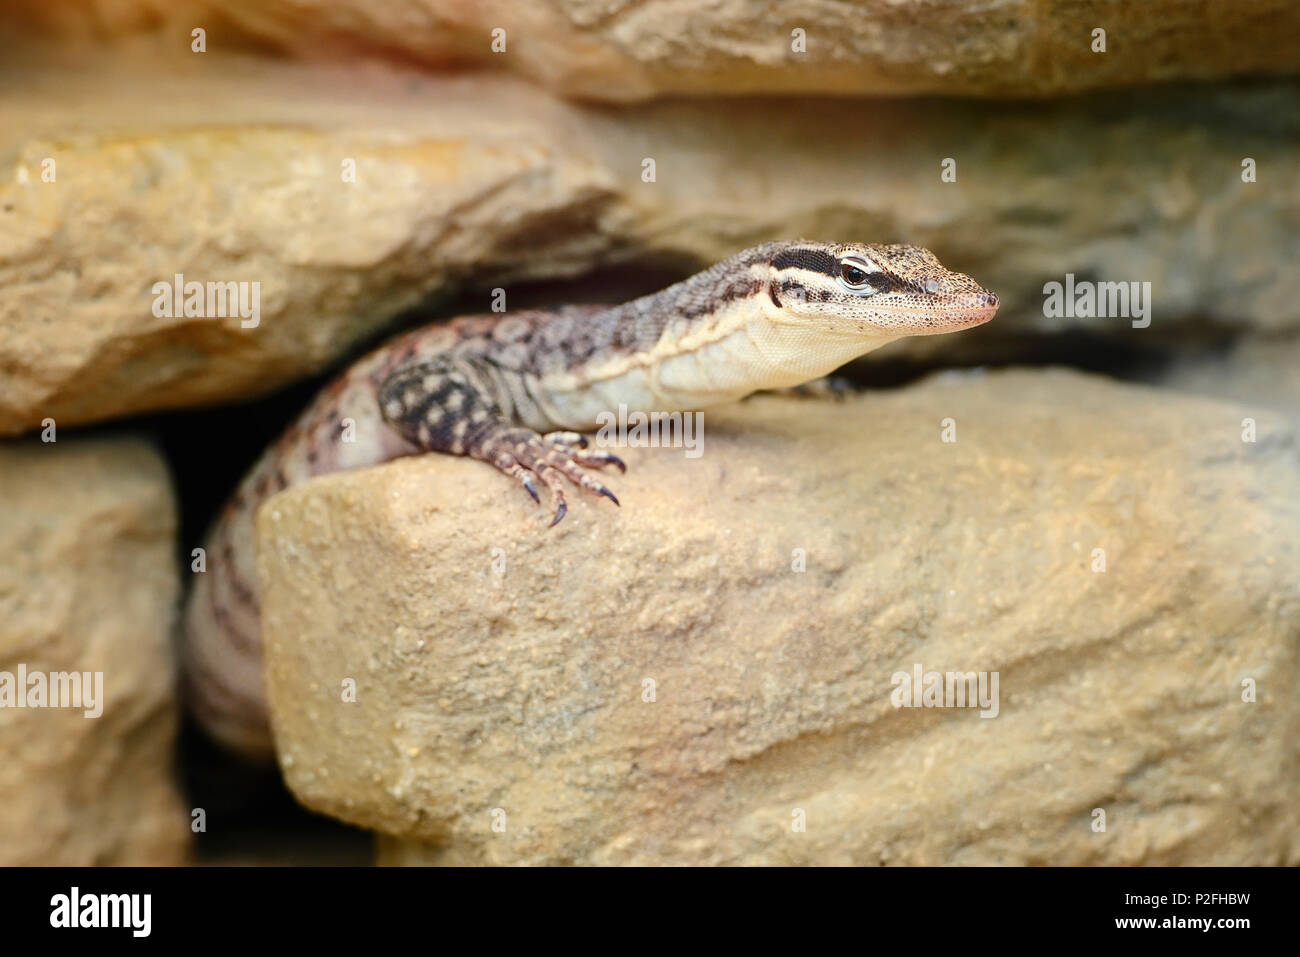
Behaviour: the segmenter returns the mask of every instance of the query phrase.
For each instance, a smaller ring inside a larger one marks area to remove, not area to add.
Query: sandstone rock
[[[1246,337],[1222,349],[1187,354],[1148,377],[1151,382],[1165,387],[1217,397],[1256,407],[1272,408],[1300,421],[1300,340],[1296,337]]]
[[[338,104],[336,124],[305,129],[310,108],[294,105],[292,83],[268,112],[279,114],[279,122],[258,121],[259,104],[232,129],[222,98],[257,104],[266,72],[248,63],[248,73],[207,77],[192,89],[157,92],[157,78],[136,76],[128,91],[107,95],[116,131],[66,135],[80,120],[24,118],[58,132],[31,136],[5,155],[0,213],[11,226],[0,232],[0,433],[21,431],[49,416],[63,424],[257,394],[324,367],[396,314],[463,273],[509,258],[502,279],[574,269],[572,249],[593,244],[582,228],[546,238],[546,254],[538,253],[548,216],[579,221],[601,174],[572,155],[562,164],[545,141],[509,135],[511,124],[473,123],[470,86],[454,83],[439,90],[450,99],[442,133],[437,119],[410,129],[365,116],[376,104]],[[158,315],[158,282],[173,286],[178,274],[188,283],[258,283],[258,316],[214,316]],[[131,116],[148,102],[156,121],[143,131]],[[415,119],[424,97],[406,89],[407,120]],[[55,183],[41,181],[46,159],[55,162]],[[316,76],[318,97],[335,86]],[[29,110],[46,109],[44,97],[35,97]],[[343,180],[355,160],[356,183]]]
[[[176,721],[172,635],[177,593],[174,504],[166,466],[151,446],[135,438],[61,438],[55,443],[23,442],[0,445],[0,591],[0,673],[102,672],[102,714],[88,719],[82,709],[0,707],[0,865],[176,864],[188,857],[190,815],[177,792],[172,763]]]
[[[697,2],[594,0],[524,3],[513,0],[244,0],[136,0],[127,3],[42,0],[18,5],[22,18],[57,36],[98,40],[156,30],[170,49],[187,50],[194,25],[206,27],[211,46],[272,46],[296,55],[333,60],[370,56],[414,62],[431,67],[513,71],[566,95],[601,100],[635,100],[664,94],[771,93],[864,94],[1043,95],[1174,79],[1214,79],[1254,73],[1294,73],[1300,65],[1300,16],[1291,0],[1220,0],[1191,4],[1178,0],[1079,3],[1075,0],[1008,0],[994,4],[952,0],[863,0],[840,4],[795,0],[760,8],[745,0]],[[1106,30],[1106,52],[1093,52],[1093,30]]]
[[[131,63],[93,58],[15,69],[0,99],[0,435],[33,429],[48,415],[63,424],[248,397],[322,369],[422,299],[465,286],[473,312],[488,309],[491,290],[617,263],[674,264],[683,274],[761,240],[804,236],[918,242],[996,290],[1006,304],[997,322],[968,336],[913,340],[878,355],[986,356],[1027,333],[1083,326],[1137,342],[1178,341],[1206,324],[1276,333],[1300,329],[1300,237],[1290,225],[1300,218],[1295,86],[1282,85],[1235,92],[1195,89],[1031,106],[954,102],[810,101],[672,102],[610,112],[560,103],[522,85],[504,80],[433,78],[361,67],[283,65],[212,55],[192,58],[165,78]],[[1152,326],[1134,330],[1125,320],[1045,319],[1042,284],[1066,275],[1153,284]],[[153,284],[179,275],[192,282],[260,282],[260,325],[244,329],[239,318],[155,316]],[[1258,183],[1240,181],[1242,157],[1259,161]],[[940,162],[956,159],[957,183],[940,182]],[[578,282],[563,297],[590,300],[593,291]],[[655,182],[642,181],[644,159],[656,160]],[[355,184],[341,179],[348,158],[357,160]],[[56,181],[42,181],[47,159],[55,162]]]
[[[630,472],[616,483],[624,507],[577,498],[563,524],[547,532],[543,512],[483,464],[433,455],[313,480],[272,498],[259,515],[259,549],[270,698],[282,772],[306,806],[380,832],[384,862],[663,864],[1298,864],[1295,744],[1300,613],[1300,464],[1290,426],[1267,410],[1195,399],[1061,371],[935,377],[913,388],[830,403],[766,397],[706,414],[703,456],[690,459],[679,449],[627,450]],[[891,706],[895,673],[927,670],[998,673],[998,713]],[[1242,416],[1259,418],[1258,442],[1242,443]],[[941,441],[943,419],[955,419],[956,443]]]

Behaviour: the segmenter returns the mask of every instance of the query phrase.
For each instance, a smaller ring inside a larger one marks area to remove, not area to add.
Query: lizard
[[[253,522],[258,506],[274,493],[314,476],[423,452],[439,452],[481,459],[512,479],[536,502],[547,492],[552,526],[567,514],[566,492],[572,485],[619,504],[617,496],[593,473],[627,467],[612,451],[590,447],[581,432],[592,429],[600,413],[623,406],[649,414],[692,411],[817,380],[858,356],[905,336],[941,334],[973,327],[993,318],[999,299],[968,276],[946,269],[931,251],[912,245],[799,241],[760,244],[656,293],[613,306],[583,305],[464,317],[407,332],[358,360],[319,393],[289,429],[265,451],[223,508],[205,541],[208,568],[196,578],[186,607],[182,661],[187,700],[197,719],[220,744],[254,761],[273,757],[263,680]],[[353,441],[341,441],[342,428],[350,422]]]

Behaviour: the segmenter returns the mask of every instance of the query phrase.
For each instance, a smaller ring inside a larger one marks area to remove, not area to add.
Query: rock
[[[575,495],[565,522],[548,532],[544,512],[482,463],[432,455],[312,480],[273,497],[259,515],[259,560],[270,701],[282,772],[307,807],[381,833],[381,861],[512,864],[1300,864],[1294,747],[1300,606],[1300,458],[1287,420],[1266,410],[1213,402],[1061,371],[934,377],[912,388],[829,403],[767,396],[705,414],[703,456],[688,459],[680,449],[628,449],[629,472],[615,483],[624,507]],[[997,716],[966,709],[895,708],[896,674],[927,671],[998,674]],[[1243,443],[1240,420],[1258,417],[1257,442]],[[956,443],[941,441],[945,418],[955,419]]]
[[[915,340],[880,351],[879,362],[905,356],[984,361],[1030,333],[1082,328],[1136,343],[1181,342],[1205,326],[1282,335],[1300,329],[1300,238],[1290,224],[1300,219],[1300,153],[1293,84],[1229,91],[1198,88],[1039,105],[956,102],[752,101],[660,103],[614,112],[564,104],[515,82],[483,78],[434,78],[338,63],[326,68],[223,57],[214,52],[159,80],[148,68],[101,57],[15,69],[0,100],[0,434],[20,434],[50,416],[63,425],[250,397],[322,369],[384,329],[398,312],[464,287],[469,311],[487,311],[495,287],[513,293],[527,280],[564,278],[609,264],[672,265],[683,275],[761,240],[804,237],[917,242],[997,291],[1005,304],[997,322],[968,336]],[[1056,319],[1043,316],[1044,282],[1080,278],[1153,283],[1151,327],[1137,330],[1121,319]],[[239,318],[154,315],[155,287],[179,274],[188,282],[259,283],[259,325],[246,329]],[[575,302],[595,294],[584,281],[556,294]],[[1242,157],[1258,160],[1258,182],[1240,181]],[[957,182],[939,181],[944,157],[956,160]],[[342,179],[347,159],[357,160],[355,184]],[[639,289],[604,290],[601,299],[649,292]],[[641,180],[646,158],[655,160],[655,182]],[[41,180],[52,159],[55,182]]]
[[[0,551],[7,558],[0,566],[0,685],[25,673],[86,672],[102,674],[102,695],[94,694],[100,714],[86,718],[85,709],[0,707],[0,795],[0,865],[150,865],[183,863],[188,856],[190,815],[177,790],[172,761],[177,722],[172,637],[178,591],[175,549],[175,508],[166,464],[150,445],[135,438],[60,438],[56,443],[25,442],[0,445]]]
[[[455,81],[439,90],[450,99],[442,119],[416,120],[424,95],[392,79],[369,90],[401,90],[407,124],[385,122],[378,101],[350,106],[339,100],[333,123],[322,117],[336,84],[319,72],[299,78],[318,96],[314,106],[294,102],[300,90],[288,76],[278,97],[260,84],[277,71],[249,62],[223,80],[211,77],[158,98],[157,78],[142,75],[107,96],[109,124],[132,123],[132,130],[65,136],[71,117],[25,122],[63,132],[27,138],[0,166],[0,222],[13,224],[0,233],[0,434],[31,429],[47,416],[66,424],[255,395],[318,370],[352,349],[394,315],[490,261],[503,280],[586,267],[592,242],[581,228],[559,237],[544,225],[554,217],[576,223],[593,201],[601,173],[570,154],[562,164],[544,140],[508,136],[512,123],[474,122],[472,85]],[[184,283],[246,283],[248,315],[178,315],[154,284],[172,287],[178,274]],[[248,104],[268,100],[232,122],[226,98]],[[146,102],[159,107],[144,131],[132,119]],[[41,182],[45,160],[53,160],[56,182]],[[343,182],[351,161],[356,162],[357,182]],[[254,115],[265,108],[280,119],[261,121]]]
[[[1274,409],[1300,421],[1300,337],[1245,337],[1223,349],[1185,354],[1147,377],[1152,383],[1169,388],[1227,399],[1237,403]]]
[[[188,50],[194,25],[207,24],[210,49],[242,45],[330,61],[367,56],[417,63],[440,70],[466,68],[515,72],[565,95],[596,100],[635,100],[673,94],[763,93],[996,95],[1017,97],[1065,93],[1139,83],[1226,78],[1255,73],[1294,73],[1300,65],[1300,18],[1290,0],[1220,0],[1190,5],[1182,0],[1148,0],[1136,4],[1080,3],[1069,0],[1007,0],[994,4],[921,0],[859,0],[851,4],[788,0],[756,17],[754,4],[739,0],[696,2],[593,0],[523,3],[512,0],[317,0],[263,0],[96,3],[92,12],[45,0],[24,5],[26,17],[49,34],[80,39],[159,32],[162,50]],[[1105,29],[1105,52],[1094,51],[1097,28]]]

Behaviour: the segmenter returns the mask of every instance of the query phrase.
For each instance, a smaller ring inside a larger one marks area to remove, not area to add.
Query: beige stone
[[[179,795],[172,762],[176,724],[173,635],[178,587],[175,548],[175,509],[167,467],[153,447],[135,438],[77,438],[60,435],[56,444],[27,441],[0,446],[0,671],[16,677],[20,665],[29,673],[102,672],[102,714],[87,718],[84,709],[0,708],[0,865],[180,864],[188,856],[190,815]]]
[[[47,416],[65,424],[250,397],[322,369],[391,323],[394,313],[462,288],[470,311],[486,311],[495,287],[513,293],[527,280],[571,277],[595,266],[634,263],[689,272],[762,240],[803,237],[916,242],[998,292],[1005,304],[997,322],[968,335],[907,341],[876,354],[983,361],[1024,343],[1027,333],[1083,328],[1113,336],[1117,344],[1179,343],[1206,325],[1279,334],[1300,329],[1299,220],[1300,151],[1284,120],[1294,105],[1295,87],[1281,84],[1244,91],[1168,91],[1029,107],[960,102],[802,101],[669,102],[613,111],[563,104],[517,82],[486,78],[433,78],[356,65],[304,66],[213,54],[191,57],[165,77],[138,63],[91,58],[15,67],[0,102],[0,435],[34,429]],[[1082,278],[1153,283],[1152,326],[1136,330],[1120,319],[1045,319],[1042,285],[1071,272]],[[192,282],[260,282],[260,324],[247,330],[237,318],[155,317],[153,285],[179,273]],[[556,296],[591,301],[598,293],[577,281]],[[1240,181],[1242,156],[1258,159],[1258,183]],[[940,162],[956,159],[957,183],[940,182]],[[357,162],[357,183],[341,179],[346,159]],[[651,291],[601,288],[599,299]],[[646,157],[656,160],[655,182],[641,180]],[[56,181],[42,181],[46,159],[55,161]]]
[[[1289,336],[1271,337],[1247,336],[1221,349],[1206,350],[1183,355],[1149,375],[1150,382],[1169,388],[1227,399],[1254,409],[1274,409],[1292,417],[1300,424],[1300,337]]]
[[[1292,0],[1140,0],[1004,0],[995,4],[958,0],[858,0],[852,3],[785,0],[778,6],[735,0],[701,2],[600,0],[317,0],[30,0],[17,6],[24,21],[58,37],[99,41],[154,34],[162,50],[188,50],[194,25],[207,28],[209,49],[246,46],[330,61],[370,57],[419,63],[425,67],[515,72],[565,95],[600,100],[635,100],[670,94],[748,93],[1010,95],[1047,95],[1149,82],[1214,79],[1261,73],[1294,73],[1300,65],[1300,17]],[[1105,29],[1106,52],[1095,52],[1093,30]],[[805,32],[798,53],[794,30]]]
[[[613,483],[624,507],[576,496],[565,522],[548,532],[544,512],[483,463],[430,455],[313,480],[273,497],[259,515],[259,560],[274,730],[285,780],[306,806],[381,833],[381,860],[391,863],[782,864],[1300,864],[1295,760],[1300,512],[1295,436],[1283,416],[1062,371],[944,375],[907,389],[828,403],[766,396],[705,415],[703,456],[686,459],[681,449],[627,449],[630,472]],[[970,709],[893,708],[894,674],[924,670],[999,673],[998,716],[985,719]],[[1255,411],[1259,441],[1243,444],[1238,422]],[[955,420],[956,442],[941,441],[946,418]]]
[[[82,132],[81,106],[62,113],[47,104],[69,92],[58,72],[40,75],[59,88],[3,104],[27,122],[0,124],[19,143],[0,160],[0,214],[13,226],[0,234],[0,434],[34,427],[47,416],[66,424],[260,394],[321,368],[373,334],[393,315],[491,261],[502,280],[580,268],[591,260],[573,251],[594,245],[580,228],[558,237],[544,223],[580,220],[601,175],[576,156],[560,162],[552,143],[511,134],[510,124],[474,120],[471,85],[455,82],[438,90],[450,100],[440,119],[418,118],[431,108],[421,95],[393,77],[370,88],[374,103],[335,101],[335,121],[311,127],[308,108],[293,103],[305,91],[288,79],[278,98],[260,85],[277,71],[249,61],[222,78],[221,70],[159,93],[157,76],[135,76],[104,96],[104,115],[113,129]],[[258,283],[259,315],[253,318],[156,314],[156,283],[172,284],[179,273],[187,283]],[[316,91],[315,118],[319,121],[330,97],[348,97],[346,78],[325,79],[318,73],[302,80]],[[370,114],[385,91],[400,90],[410,128]],[[104,80],[92,69],[76,79],[98,86]],[[55,182],[41,180],[46,159],[54,161]],[[355,160],[356,183],[342,179]],[[151,119],[142,125],[133,118],[147,108]]]

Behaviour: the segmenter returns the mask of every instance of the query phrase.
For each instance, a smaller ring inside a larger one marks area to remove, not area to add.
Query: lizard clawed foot
[[[605,450],[590,450],[588,439],[581,433],[567,432],[553,432],[541,437],[543,442],[548,443],[568,454],[573,461],[582,466],[593,468],[602,468],[608,465],[614,465],[622,474],[626,474],[626,464],[619,456]]]
[[[474,454],[496,466],[499,470],[516,479],[536,502],[540,501],[535,479],[540,479],[550,492],[553,515],[551,527],[560,522],[568,511],[565,496],[565,479],[595,494],[606,497],[619,506],[619,501],[613,492],[586,472],[583,468],[600,468],[612,464],[625,473],[626,465],[617,456],[602,450],[588,450],[585,436],[571,432],[555,432],[542,436],[526,428],[511,427],[494,430],[483,438]]]

